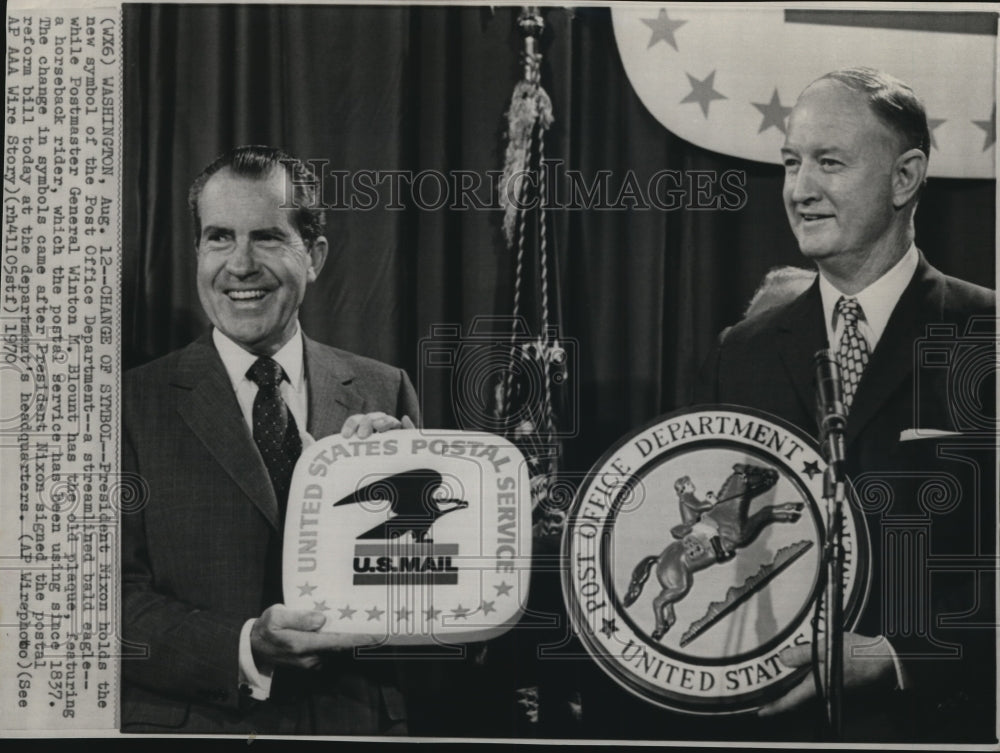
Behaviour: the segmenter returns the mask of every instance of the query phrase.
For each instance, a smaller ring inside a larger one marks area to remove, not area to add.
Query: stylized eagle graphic
[[[367,502],[388,501],[393,515],[386,521],[359,535],[357,539],[388,539],[400,537],[410,531],[416,542],[431,542],[427,537],[429,530],[438,518],[450,512],[468,507],[469,502],[459,499],[435,497],[435,492],[442,490],[442,476],[438,471],[422,468],[407,471],[387,476],[358,489],[350,495],[336,502],[334,506]]]

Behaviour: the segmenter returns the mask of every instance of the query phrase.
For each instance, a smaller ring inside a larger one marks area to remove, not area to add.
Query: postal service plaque
[[[528,596],[531,543],[530,490],[526,463],[514,444],[488,433],[399,430],[362,439],[330,436],[305,448],[295,468],[286,515],[283,570],[285,604],[292,608],[326,612],[325,631],[377,636],[392,644],[456,643],[485,640],[505,632],[521,617]]]

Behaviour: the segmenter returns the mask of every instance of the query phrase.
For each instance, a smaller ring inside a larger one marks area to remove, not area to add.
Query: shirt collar
[[[259,356],[249,352],[215,327],[212,334],[213,341],[232,384],[236,389],[242,382],[247,381],[246,373]],[[273,357],[284,370],[293,389],[297,392],[301,390],[303,375],[303,341],[301,328],[296,321],[296,330],[292,337]]]
[[[849,296],[857,299],[873,337],[872,347],[878,342],[899,299],[914,275],[919,262],[919,255],[915,244],[911,243],[910,247],[901,259],[887,272],[867,287],[853,296]],[[820,272],[819,285],[828,334],[832,334],[838,324],[836,317],[836,302],[844,295]]]

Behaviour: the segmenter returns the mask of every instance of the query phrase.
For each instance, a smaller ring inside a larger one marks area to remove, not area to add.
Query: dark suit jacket
[[[889,716],[867,729],[857,728],[853,737],[921,740],[994,740],[995,686],[994,605],[995,459],[995,400],[992,388],[995,366],[995,292],[943,275],[921,257],[915,276],[902,295],[869,362],[850,409],[846,431],[847,464],[871,533],[873,564],[872,590],[856,632],[887,635],[899,654],[913,689],[892,698],[865,699],[866,710],[881,709]],[[694,402],[731,404],[765,410],[817,436],[816,399],[813,353],[828,346],[818,282],[793,302],[738,324],[724,332],[701,372]],[[901,442],[900,434],[907,429],[935,429],[960,432],[962,436]],[[928,325],[936,328],[928,339]]]
[[[246,619],[258,616],[280,590],[280,531],[278,507],[269,478],[209,334],[187,347],[125,374],[123,394],[123,469],[141,477],[146,500],[137,512],[123,515],[123,587],[121,611],[126,654],[148,652],[147,657],[123,659],[122,731],[363,734],[405,730],[405,706],[391,661],[357,661],[347,652],[335,654],[321,672],[276,671],[270,701],[256,702],[237,690],[239,633]],[[378,411],[419,420],[415,391],[406,375],[398,369],[305,339],[304,353],[309,415],[307,430],[316,439],[338,432],[348,415]]]

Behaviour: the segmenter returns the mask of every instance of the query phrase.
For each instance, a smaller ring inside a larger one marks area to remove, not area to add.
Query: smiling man
[[[995,741],[995,667],[993,573],[931,576],[929,560],[888,548],[886,531],[916,526],[910,540],[935,552],[989,558],[993,535],[983,549],[974,542],[979,531],[993,531],[995,516],[992,485],[967,485],[954,505],[928,506],[922,483],[930,478],[995,478],[995,454],[972,474],[968,463],[944,461],[985,437],[989,453],[995,421],[993,327],[995,292],[945,275],[932,267],[915,245],[914,215],[927,173],[931,142],[924,107],[909,86],[882,72],[859,67],[830,73],[806,87],[790,114],[782,156],[785,167],[783,197],[788,220],[803,254],[818,266],[818,279],[795,300],[748,318],[724,332],[702,370],[695,402],[735,404],[764,410],[818,435],[813,354],[828,347],[839,363],[847,412],[846,445],[848,474],[856,484],[876,484],[875,495],[889,494],[887,503],[865,507],[872,546],[872,589],[856,632],[845,633],[845,733],[850,740]],[[818,739],[824,736],[811,676],[797,688],[759,712],[784,729],[804,720]],[[953,334],[946,344],[957,353],[985,342],[985,361],[971,365],[979,371],[962,374],[957,359],[947,368],[928,369],[916,360],[931,325]],[[963,418],[953,385],[962,379],[983,389],[983,395],[961,396],[978,411],[973,425]],[[811,662],[809,645],[783,651],[780,660],[791,668]],[[964,338],[975,321],[978,337]],[[911,435],[931,438],[907,442]]]
[[[406,706],[391,662],[354,659],[355,639],[321,630],[328,617],[322,612],[288,610],[281,604],[281,551],[284,509],[294,463],[306,443],[334,433],[365,438],[373,432],[413,426],[418,410],[413,386],[402,370],[314,342],[303,335],[297,315],[307,289],[323,268],[328,248],[310,176],[299,163],[275,148],[248,146],[216,159],[194,182],[189,195],[194,224],[198,293],[213,330],[186,348],[125,374],[123,394],[123,470],[140,477],[148,495],[139,511],[122,516],[122,637],[141,654],[123,662],[122,731],[261,734],[398,734],[406,732]]]

